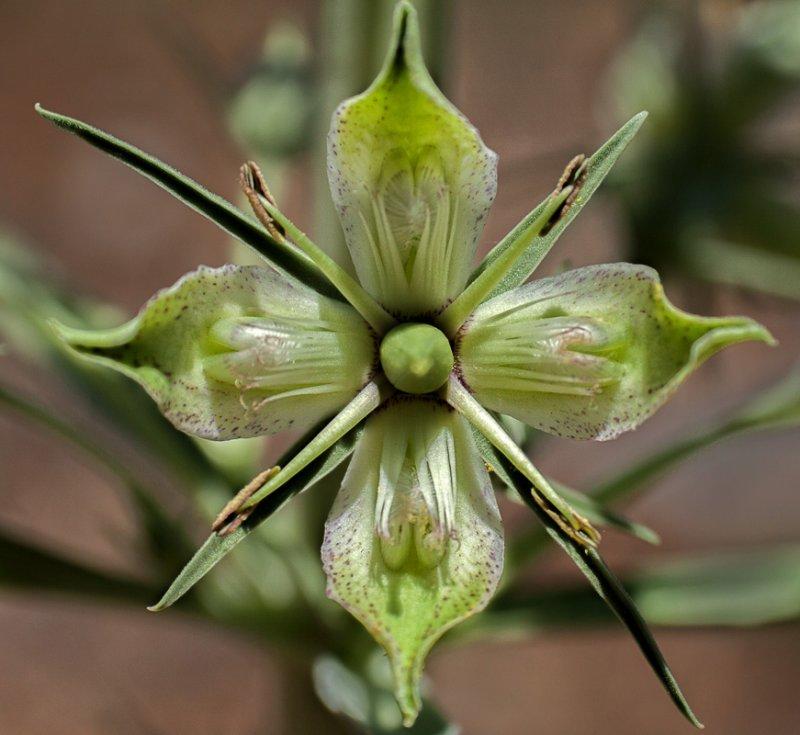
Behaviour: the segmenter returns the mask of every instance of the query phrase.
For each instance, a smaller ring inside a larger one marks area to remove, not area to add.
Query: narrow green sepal
[[[654,672],[676,706],[689,722],[699,729],[705,728],[689,705],[644,619],[620,582],[607,567],[596,549],[585,547],[578,543],[557,524],[533,499],[529,491],[529,481],[511,462],[493,448],[489,441],[477,431],[473,431],[475,442],[485,462],[489,464],[507,486],[518,493],[523,501],[536,516],[552,539],[566,552],[594,589],[629,631]]]
[[[241,541],[282,507],[293,497],[314,485],[330,473],[350,456],[363,430],[363,425],[359,425],[340,438],[337,442],[306,465],[288,481],[257,505],[250,516],[234,531],[224,536],[212,533],[189,561],[160,599],[147,609],[153,612],[159,612],[171,606],[181,598]],[[322,425],[312,429],[277,461],[279,465],[287,464],[318,433]]]
[[[221,197],[213,193],[167,164],[135,147],[101,130],[81,121],[46,109],[37,103],[34,108],[38,114],[55,125],[77,136],[102,151],[124,163],[166,190],[189,207],[211,220],[226,232],[250,246],[273,265],[318,292],[334,298],[340,298],[338,292],[310,259],[290,244],[273,239],[255,220]]]
[[[525,282],[543,260],[562,233],[577,216],[608,174],[616,161],[636,134],[648,115],[641,111],[624,125],[588,159],[578,195],[567,211],[547,234],[532,240],[521,256],[516,259],[500,283],[495,287],[490,296],[495,296],[520,285]],[[470,282],[474,281],[509,249],[514,248],[520,239],[527,237],[532,224],[540,219],[550,202],[549,196],[532,211],[495,246],[470,276]]]

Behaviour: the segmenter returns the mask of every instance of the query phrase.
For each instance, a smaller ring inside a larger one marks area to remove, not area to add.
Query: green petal
[[[407,725],[412,724],[420,708],[419,681],[426,655],[437,639],[448,629],[486,606],[496,587],[502,570],[503,546],[501,523],[487,473],[480,461],[469,430],[463,419],[445,408],[428,402],[398,403],[369,421],[326,525],[322,556],[328,580],[328,595],[354,614],[387,651],[394,676],[396,696]]]
[[[395,14],[392,43],[383,68],[368,91],[343,103],[334,114],[328,142],[328,165],[331,190],[341,218],[351,255],[361,284],[390,311],[401,314],[422,314],[440,309],[463,288],[469,274],[476,243],[496,191],[496,155],[484,145],[478,133],[436,87],[423,63],[416,13],[408,3],[400,3]]]
[[[56,326],[63,339],[84,359],[110,367],[134,379],[148,391],[166,417],[181,431],[216,440],[254,436],[309,425],[347,403],[366,381],[374,358],[374,345],[366,325],[350,307],[320,295],[270,268],[225,266],[217,269],[202,267],[153,297],[133,320],[117,328],[100,331],[86,331]]]
[[[482,305],[465,327],[459,350],[464,380],[484,407],[512,415],[543,431],[570,438],[607,440],[636,427],[662,405],[695,368],[724,347],[748,340],[773,342],[766,329],[746,317],[697,317],[678,310],[667,301],[656,272],[644,266],[613,264],[577,269],[552,278],[542,279],[504,294]]]

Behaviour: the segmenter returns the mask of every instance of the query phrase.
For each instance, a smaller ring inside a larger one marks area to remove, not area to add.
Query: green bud
[[[416,394],[422,394],[432,392],[444,385],[453,367],[454,361],[452,350],[448,340],[442,331],[431,325],[420,323],[406,323],[393,328],[383,340],[380,347],[380,355],[381,365],[387,378],[395,387],[404,392]]]

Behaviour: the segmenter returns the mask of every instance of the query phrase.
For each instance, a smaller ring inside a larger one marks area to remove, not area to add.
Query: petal
[[[351,256],[362,285],[392,313],[416,315],[439,310],[463,288],[469,274],[476,244],[496,189],[496,155],[484,145],[478,133],[435,86],[422,60],[416,13],[408,3],[401,3],[395,15],[392,44],[382,71],[367,92],[343,103],[334,114],[328,141],[328,167],[331,192],[341,218]]]
[[[411,725],[420,707],[419,685],[424,659],[433,644],[446,630],[485,607],[497,586],[502,569],[503,551],[502,528],[488,475],[476,452],[469,428],[460,416],[437,404],[418,401],[395,404],[371,419],[360,442],[326,525],[321,557],[328,577],[328,595],[354,615],[386,650],[393,671],[396,695],[407,725]]]
[[[607,440],[636,427],[662,405],[695,368],[724,347],[747,340],[773,341],[767,330],[746,317],[699,317],[680,311],[667,301],[656,271],[647,267],[621,263],[586,267],[528,284],[495,298],[480,306],[465,326],[457,349],[463,378],[476,397],[487,408],[512,415],[538,429],[569,438]]]
[[[365,324],[349,306],[323,296],[270,268],[225,266],[217,269],[202,267],[155,295],[133,320],[117,328],[103,331],[86,331],[57,326],[62,337],[83,358],[121,371],[142,385],[176,427],[190,434],[217,440],[255,436],[313,423],[348,402],[367,380],[374,360],[374,343]]]

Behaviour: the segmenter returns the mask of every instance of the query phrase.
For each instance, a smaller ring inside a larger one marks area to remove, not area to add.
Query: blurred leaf
[[[344,716],[362,725],[369,725],[371,720],[371,707],[369,685],[332,655],[323,655],[316,659],[313,665],[312,673],[315,690],[319,698],[328,709],[335,714]]]
[[[661,542],[658,534],[652,529],[608,508],[598,502],[591,496],[571,488],[548,476],[547,481],[570,505],[596,527],[612,528],[620,532],[625,533],[647,543],[657,545]],[[508,555],[513,566],[530,557],[548,543],[543,529],[538,528],[528,533],[517,534]],[[525,505],[516,492],[509,490],[503,482],[494,483],[504,492],[510,501],[520,505]]]
[[[670,562],[636,574],[631,579],[632,593],[646,618],[655,625],[698,626],[706,625],[751,626],[800,618],[800,546],[779,549],[730,553]]]
[[[671,270],[719,283],[727,283],[791,298],[800,298],[800,213],[795,194],[800,149],[791,114],[800,86],[800,3],[771,2],[719,4],[714,13],[704,12],[702,4],[688,3],[680,11],[655,4],[630,44],[620,52],[611,72],[609,98],[616,100],[615,114],[621,119],[633,109],[649,108],[652,119],[634,151],[614,173],[623,220],[628,227],[630,253],[626,259],[651,265],[664,273]]]
[[[607,514],[615,515],[606,508],[611,503],[630,498],[645,489],[659,477],[676,467],[695,453],[725,439],[748,432],[800,427],[800,364],[785,377],[743,404],[721,420],[695,435],[666,446],[632,465],[607,481],[598,483],[593,490],[580,496],[589,499]],[[509,547],[509,567],[524,563],[547,547],[547,535],[538,527],[516,535]],[[630,531],[641,538],[643,530],[646,538],[648,529],[637,526]],[[575,505],[580,511],[590,517],[592,509]],[[604,524],[613,527],[616,523],[606,520]],[[621,517],[623,525],[630,522]]]
[[[160,611],[172,605],[206,574],[241,541],[293,497],[316,483],[332,471],[352,453],[356,440],[360,433],[362,422],[278,488],[259,502],[250,516],[239,528],[224,537],[213,532],[190,560],[158,602],[149,609]],[[277,461],[278,466],[285,466],[291,458],[319,433],[321,425],[313,428]]]
[[[726,432],[731,434],[738,432],[795,428],[800,427],[800,363],[774,384],[744,403],[723,426]]]
[[[369,675],[372,666],[367,665],[367,673],[364,677],[354,672],[333,655],[327,653],[317,658],[313,666],[314,687],[318,697],[331,712],[348,718],[372,735],[401,735],[405,733],[412,735],[457,735],[461,729],[446,720],[427,699],[423,701],[423,707],[414,725],[409,728],[402,727],[402,715],[392,693],[390,677],[386,687]]]
[[[546,235],[535,238],[528,247],[524,255],[516,261],[515,266],[489,296],[495,296],[503,292],[521,285],[539,265],[562,233],[580,212],[600,185],[628,144],[638,131],[647,116],[647,112],[641,112],[626,123],[589,158],[578,196],[565,214]],[[551,197],[548,197],[531,212],[505,237],[496,245],[470,277],[471,283],[506,250],[514,245],[517,239],[525,233],[531,223],[536,221],[548,206]]]
[[[114,576],[69,560],[55,552],[30,543],[21,537],[12,535],[6,530],[0,528],[0,586],[7,588],[69,593],[107,599],[135,601],[139,603],[153,593],[153,585]]]
[[[756,626],[800,619],[800,546],[782,548],[722,553],[657,562],[625,578],[625,586],[644,617],[653,626]],[[516,637],[551,629],[604,625],[612,620],[607,609],[598,598],[585,589],[567,588],[530,595],[510,590],[464,632],[467,638],[487,636]]]
[[[727,417],[694,436],[667,446],[628,468],[617,476],[596,486],[590,494],[596,501],[606,504],[624,497],[629,497],[650,482],[696,452],[727,438],[746,432],[800,427],[800,365],[797,365],[787,376],[746,402]]]
[[[340,298],[338,292],[305,255],[287,242],[275,240],[251,217],[217,195],[212,193],[173,168],[135,147],[83,122],[45,109],[37,104],[36,109],[41,116],[58,126],[76,135],[102,151],[121,161],[171,193],[183,203],[208,218],[225,231],[252,247],[272,264],[319,292],[334,298]]]
[[[109,305],[75,297],[66,286],[56,279],[30,249],[25,249],[11,237],[0,232],[0,339],[8,343],[12,353],[37,367],[50,370],[67,383],[67,387],[85,401],[92,410],[98,411],[139,446],[164,462],[191,487],[215,474],[224,482],[239,484],[241,480],[238,474],[234,476],[210,461],[190,437],[175,431],[146,394],[127,379],[77,360],[68,354],[48,324],[52,318],[77,327],[104,327],[122,320],[117,310]]]
[[[548,534],[568,555],[588,580],[593,588],[630,632],[654,672],[681,713],[696,727],[703,727],[689,706],[642,616],[621,584],[609,570],[596,550],[582,546],[560,528],[551,516],[537,504],[530,492],[530,483],[505,457],[497,453],[480,433],[473,431],[474,439],[485,461],[490,464],[506,484],[517,491],[545,528]]]
[[[800,299],[800,252],[795,256],[774,252],[749,245],[709,238],[696,239],[678,249],[680,260],[692,273],[702,278],[744,287],[787,298]],[[800,228],[796,236],[800,237]]]
[[[69,423],[46,408],[38,405],[0,385],[0,406],[14,410],[33,422],[48,429],[93,458],[120,480],[129,494],[141,522],[148,544],[148,550],[159,563],[162,573],[169,574],[176,566],[179,559],[184,558],[190,546],[188,538],[182,526],[163,511],[157,499],[157,494],[144,486],[135,474],[94,440],[89,431],[83,431],[73,423]]]

